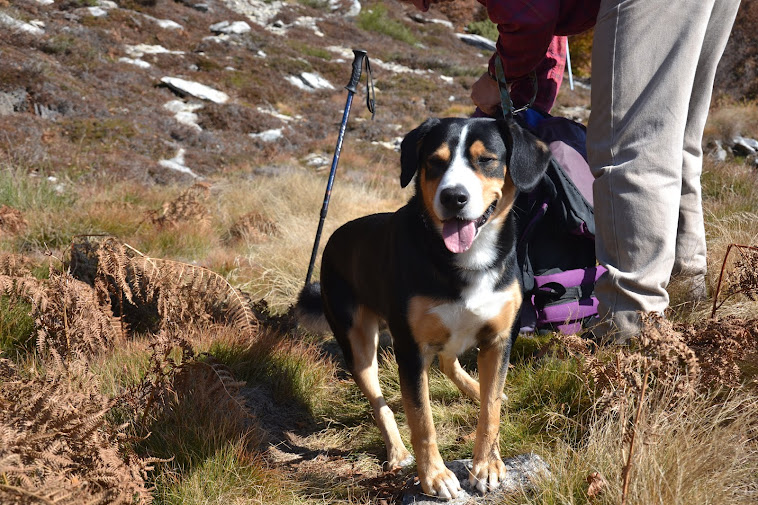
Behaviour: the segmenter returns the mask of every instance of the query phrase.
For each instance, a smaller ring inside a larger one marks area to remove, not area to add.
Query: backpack
[[[585,145],[586,131],[585,126],[565,118],[546,116],[529,109],[517,115],[523,125],[548,145],[553,154],[547,170],[537,187],[529,193],[520,193],[514,205],[518,229],[517,254],[524,290],[524,299],[521,312],[521,332],[559,331],[566,334],[577,333],[597,316],[597,300],[594,295],[595,282],[607,270],[596,263],[594,235],[595,231],[592,189],[593,178],[588,165]]]

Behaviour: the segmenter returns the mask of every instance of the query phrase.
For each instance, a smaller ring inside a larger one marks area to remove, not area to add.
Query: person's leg
[[[615,340],[624,341],[639,332],[639,312],[662,312],[668,305],[667,285],[674,264],[681,193],[684,137],[698,61],[706,34],[714,0],[687,0],[664,3],[657,0],[602,0],[593,45],[592,109],[588,130],[588,148],[589,162],[596,179],[593,187],[596,225],[596,250],[599,262],[610,270],[597,282],[596,291],[602,323],[595,331],[602,337],[616,329]]]
[[[739,5],[739,0],[723,0],[715,3],[710,17],[696,71],[684,137],[682,176],[682,185],[676,246],[675,261],[671,277],[678,277],[683,286],[687,289],[686,298],[692,301],[702,300],[707,296],[705,278],[707,268],[706,261],[706,243],[702,208],[700,179],[702,171],[702,138],[710,103],[717,66],[726,45]]]

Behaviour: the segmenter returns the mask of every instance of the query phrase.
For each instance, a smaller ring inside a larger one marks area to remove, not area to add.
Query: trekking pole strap
[[[353,49],[354,59],[352,65],[352,71],[350,81],[345,87],[351,94],[357,92],[357,86],[360,80],[362,70],[365,65],[367,75],[366,84],[366,100],[367,108],[372,114],[371,119],[374,120],[375,110],[375,93],[371,68],[369,59],[365,50],[361,50]]]

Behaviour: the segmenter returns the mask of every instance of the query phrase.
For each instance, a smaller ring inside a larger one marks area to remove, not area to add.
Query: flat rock
[[[32,21],[29,23],[23,22],[4,13],[0,12],[0,25],[4,25],[12,31],[10,32],[21,32],[36,36],[44,35],[45,31]]]
[[[757,140],[740,136],[735,136],[732,140],[732,148],[736,154],[746,156],[754,154],[758,151],[758,142]]]
[[[180,173],[188,175],[194,178],[201,178],[190,169],[190,168],[185,165],[185,149],[179,148],[175,157],[170,159],[159,160],[158,164],[163,167]]]
[[[334,86],[328,81],[316,73],[304,72],[296,76],[286,76],[285,79],[293,85],[299,88],[307,91],[322,90],[335,90]]]
[[[148,62],[138,58],[134,59],[135,58],[120,57],[118,61],[124,63],[137,66],[144,69],[150,68],[151,64]]]
[[[194,112],[204,106],[199,103],[187,103],[181,100],[172,100],[163,105],[164,108],[174,113],[174,117],[176,121],[192,128],[197,131],[202,131],[202,129],[198,123],[198,115]]]
[[[153,17],[154,16],[144,15],[144,17],[157,24],[161,28],[171,30],[182,30],[185,28],[181,24],[169,19],[161,19]]]
[[[209,4],[205,2],[198,2],[194,0],[177,0],[178,2],[186,6],[194,9],[201,12],[209,12],[211,9]]]
[[[394,150],[392,151],[400,152],[400,148],[403,137],[397,137],[389,141],[372,141],[371,144],[374,145],[378,145],[387,149]]]
[[[412,20],[422,24],[439,24],[453,30],[454,26],[453,23],[448,20],[430,17],[424,15],[419,12],[412,12],[408,15]]]
[[[485,37],[478,35],[470,34],[456,33],[456,36],[462,41],[477,48],[489,51],[495,51],[496,47],[495,42]]]
[[[185,51],[174,50],[170,50],[160,45],[140,44],[135,45],[125,45],[124,47],[127,54],[133,58],[140,58],[146,54],[156,55],[157,54],[183,55]]]
[[[446,467],[453,471],[461,484],[462,492],[457,498],[446,501],[423,494],[419,483],[411,480],[406,493],[402,499],[402,505],[436,505],[443,503],[450,505],[501,503],[506,495],[533,490],[538,479],[550,475],[549,467],[541,457],[531,452],[503,460],[507,470],[506,478],[498,489],[483,495],[479,494],[469,483],[469,472],[472,467],[472,460],[457,460],[446,463]]]
[[[247,135],[251,138],[260,140],[264,142],[273,142],[278,140],[283,137],[283,128],[279,128],[275,129],[271,129],[256,133],[250,133]]]
[[[13,91],[5,92],[0,92],[0,116],[12,114],[16,112],[25,112],[29,106],[26,89],[20,88]]]
[[[90,7],[86,7],[82,9],[77,9],[77,13],[84,13],[89,16],[98,18],[100,17],[104,17],[108,15],[108,11],[100,6],[92,6]]]
[[[722,142],[719,140],[714,140],[710,146],[711,148],[708,154],[711,158],[718,162],[722,162],[726,161],[728,153],[724,148]]]
[[[214,89],[203,84],[175,77],[167,77],[161,78],[161,82],[167,85],[169,88],[183,96],[189,95],[204,100],[208,100],[220,104],[226,103],[230,97],[225,93]]]
[[[212,32],[216,33],[231,34],[244,34],[250,32],[251,28],[249,24],[243,21],[236,21],[232,22],[228,21],[223,21],[213,24],[209,28]]]
[[[256,24],[265,27],[276,17],[279,12],[284,6],[285,2],[281,0],[222,0],[226,7],[236,12],[245,16],[251,21]]]

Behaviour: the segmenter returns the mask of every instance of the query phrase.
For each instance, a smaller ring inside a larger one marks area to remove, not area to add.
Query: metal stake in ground
[[[367,76],[367,107],[374,118],[375,102],[373,95],[373,84],[368,56],[366,50],[354,50],[354,59],[352,65],[352,72],[350,80],[346,88],[348,92],[346,103],[336,145],[321,212],[315,239],[305,282],[306,287],[309,284],[313,271],[319,243],[328,209],[333,184],[341,150],[345,131],[354,94],[356,91],[356,87],[360,80],[364,59],[365,63]]]

